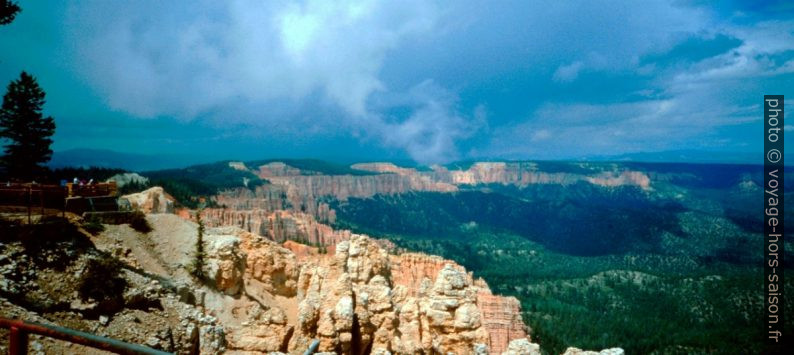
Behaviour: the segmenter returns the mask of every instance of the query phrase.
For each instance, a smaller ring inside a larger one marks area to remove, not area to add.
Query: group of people
[[[89,185],[93,184],[94,180],[92,179],[88,180],[87,182],[84,180],[78,179],[76,176],[73,180],[73,184],[76,185],[83,186],[85,185]]]

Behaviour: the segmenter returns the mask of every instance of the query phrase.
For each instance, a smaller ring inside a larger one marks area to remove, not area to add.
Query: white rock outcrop
[[[127,204],[133,210],[138,210],[144,213],[174,213],[174,203],[175,199],[164,191],[162,187],[157,186],[148,189],[141,192],[125,195],[119,198],[121,206]]]

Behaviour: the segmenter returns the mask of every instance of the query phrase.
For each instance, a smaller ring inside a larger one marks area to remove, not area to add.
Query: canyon
[[[250,166],[241,162],[228,162],[228,169],[252,174],[239,182],[239,187],[222,189],[213,195],[200,197],[207,205],[197,210],[186,208],[160,186],[120,197],[121,208],[143,212],[152,231],[139,232],[126,225],[105,224],[101,232],[94,234],[83,232],[99,252],[113,257],[128,268],[120,276],[129,283],[133,293],[97,319],[93,310],[86,313],[82,301],[68,300],[74,306],[68,318],[100,334],[177,353],[302,353],[315,340],[319,340],[319,353],[360,354],[540,354],[540,346],[532,341],[532,330],[524,323],[519,299],[495,294],[486,282],[452,260],[399,248],[393,242],[334,227],[337,216],[332,203],[349,199],[419,192],[458,193],[471,185],[590,184],[597,186],[628,185],[650,190],[648,177],[637,171],[584,167],[582,172],[543,172],[536,165],[523,163],[475,163],[464,170],[434,166],[427,170],[399,167],[390,163],[354,164],[350,168],[357,173],[329,174],[276,162]],[[58,323],[61,315],[45,317],[5,301],[3,311],[25,319]],[[192,274],[199,223],[203,226],[204,276],[198,279]],[[620,347],[591,353],[571,347],[564,354],[622,354]],[[65,351],[63,345],[43,340],[36,345],[49,351]],[[128,333],[132,321],[147,316],[152,326],[134,326],[136,333]],[[83,221],[77,216],[69,216],[69,222],[79,226]],[[265,183],[247,187],[256,177]],[[80,271],[66,279],[83,276]]]
[[[470,186],[494,184],[521,187],[535,184],[564,186],[579,183],[585,183],[603,187],[632,186],[646,190],[651,189],[650,179],[647,174],[612,165],[578,163],[576,172],[548,172],[536,163],[478,162],[465,169],[451,169],[440,166],[432,166],[429,171],[400,167],[391,163],[361,163],[352,165],[350,169],[368,173],[363,175],[346,174],[337,175],[293,167],[281,162],[273,162],[250,168],[244,162],[228,162],[229,168],[249,172],[268,182],[252,189],[242,187],[220,191],[211,198],[219,208],[207,208],[202,211],[205,222],[212,226],[237,226],[247,231],[267,236],[274,240],[281,241],[291,238],[300,238],[311,243],[324,244],[333,244],[348,237],[344,231],[333,231],[323,224],[333,225],[336,221],[336,212],[329,204],[330,200],[343,201],[352,198],[370,198],[377,195],[395,195],[413,192],[454,193]]]
[[[360,174],[331,174],[293,167],[279,161],[250,167],[244,162],[230,162],[229,167],[239,171],[250,172],[268,183],[250,188],[226,189],[211,197],[216,207],[203,208],[199,213],[204,224],[212,228],[237,228],[243,240],[250,240],[249,233],[280,244],[293,252],[297,261],[312,265],[310,274],[302,274],[293,266],[281,268],[292,270],[288,281],[304,285],[302,290],[290,288],[289,294],[299,298],[289,309],[336,309],[341,296],[346,300],[344,307],[356,309],[361,319],[375,321],[360,328],[354,337],[347,324],[337,325],[336,314],[306,314],[286,331],[287,324],[267,324],[274,329],[265,334],[292,334],[288,349],[295,349],[296,343],[305,347],[310,336],[320,336],[322,348],[346,353],[378,350],[400,353],[425,353],[453,349],[453,353],[482,353],[499,354],[509,350],[511,342],[530,339],[528,329],[522,321],[520,303],[515,298],[493,295],[483,279],[475,279],[460,266],[450,260],[398,250],[393,243],[333,228],[337,213],[330,206],[329,201],[407,193],[418,191],[454,193],[470,185],[491,184],[522,186],[533,184],[550,184],[563,185],[585,183],[607,187],[628,185],[650,190],[650,180],[644,173],[620,168],[582,165],[580,173],[544,172],[534,163],[474,163],[467,169],[452,170],[437,165],[425,170],[399,167],[390,163],[365,163],[352,165],[350,169],[365,172]],[[370,259],[375,255],[382,258],[374,264],[389,264],[378,271],[366,270],[365,274],[377,274],[378,278],[360,277],[345,270],[347,251],[353,245],[353,250],[369,250],[371,244],[382,250],[368,255]],[[448,294],[433,292],[435,284],[452,274],[462,288],[453,292],[457,299],[452,300]],[[367,303],[371,295],[391,294],[390,301],[376,300],[377,306],[389,312],[370,314],[366,308],[358,307],[362,291]],[[184,209],[175,212],[184,219],[196,222],[196,212]],[[252,335],[247,335],[234,346],[250,350]],[[312,275],[322,274],[324,288],[311,285]],[[330,293],[335,303],[308,305],[312,300],[328,298]],[[257,278],[244,276],[242,284],[248,285]],[[242,242],[243,249],[251,251],[249,242]],[[383,258],[381,254],[400,253]],[[315,333],[304,333],[313,327]],[[414,340],[405,341],[409,334]],[[268,272],[254,272],[262,276]],[[456,334],[451,339],[446,334]],[[320,293],[323,297],[311,296]]]
[[[321,197],[345,198],[419,190],[451,192],[475,178],[479,181],[513,183],[568,183],[581,180],[596,183],[583,176],[557,176],[541,178],[537,175],[505,174],[505,166],[497,166],[496,172],[475,164],[475,173],[442,175],[440,168],[432,175],[423,175],[412,169],[397,168],[391,164],[353,165],[357,169],[378,171],[378,175],[354,175],[332,176],[309,174],[280,163],[269,163],[258,168],[259,176],[270,183],[255,188],[226,190],[211,198],[223,208],[206,208],[196,211],[177,209],[174,217],[170,213],[150,215],[150,219],[169,219],[168,223],[195,226],[199,219],[207,227],[206,238],[210,286],[201,293],[202,306],[226,328],[226,352],[300,352],[314,339],[320,339],[320,351],[349,354],[413,354],[426,353],[483,354],[540,354],[539,347],[531,342],[530,330],[523,322],[518,299],[493,294],[485,281],[475,277],[456,262],[439,257],[400,250],[391,242],[331,227],[335,213]],[[170,238],[155,249],[172,250],[167,257],[174,262],[172,268],[189,263],[185,242]],[[140,201],[137,206],[170,205],[171,197],[155,189],[134,195],[132,201],[146,195],[157,202]],[[232,162],[229,167],[239,170],[247,169],[245,164]],[[621,353],[620,349],[609,349],[603,353]],[[149,208],[150,213],[171,212]]]

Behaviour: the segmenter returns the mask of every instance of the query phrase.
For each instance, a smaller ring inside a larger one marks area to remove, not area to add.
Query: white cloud
[[[550,130],[546,129],[539,129],[535,131],[534,131],[531,136],[531,141],[535,142],[544,140],[548,139],[552,136]]]
[[[748,107],[727,104],[723,105],[711,104],[719,101],[718,93],[714,94],[702,92],[665,99],[655,99],[626,103],[604,104],[545,104],[533,112],[530,118],[522,122],[497,129],[493,135],[491,148],[482,153],[511,158],[530,156],[549,159],[613,154],[617,152],[639,152],[677,149],[688,142],[696,139],[702,148],[717,148],[726,144],[724,139],[712,135],[716,128],[727,125],[737,125],[758,120],[758,107]]]
[[[767,21],[745,26],[728,26],[722,29],[725,33],[742,41],[742,43],[738,48],[723,54],[708,58],[675,75],[670,89],[682,91],[697,85],[715,83],[722,81],[729,80],[779,75],[794,72],[794,60],[779,63],[772,59],[774,55],[794,50],[794,21]]]
[[[553,76],[553,80],[560,82],[570,82],[575,80],[583,66],[584,63],[580,61],[576,61],[567,65],[561,65],[555,72]]]
[[[402,122],[389,122],[381,113],[369,109],[368,103],[374,93],[393,95],[379,77],[385,56],[401,44],[418,36],[430,36],[439,22],[439,9],[431,2],[331,1],[310,0],[299,3],[278,3],[239,0],[227,2],[206,2],[192,6],[162,5],[154,2],[125,4],[120,9],[118,4],[94,3],[79,9],[80,19],[70,23],[68,28],[75,44],[76,64],[110,108],[140,117],[172,116],[186,120],[207,116],[217,121],[273,125],[295,119],[294,112],[311,107],[317,112],[311,117],[336,130],[348,126],[389,145],[405,149],[415,159],[428,162],[457,157],[456,139],[465,135],[465,120],[457,114],[453,94],[443,92],[452,99],[438,97],[443,89],[424,90],[437,84],[419,83],[412,94],[418,101],[411,105],[412,114]],[[323,114],[328,110],[342,114]]]
[[[474,133],[487,126],[487,118],[483,107],[478,106],[471,115],[464,115],[458,114],[456,109],[457,97],[433,82],[428,80],[414,87],[403,97],[401,106],[405,106],[411,109],[410,116],[402,120],[391,121],[382,118],[377,120],[377,130],[383,138],[385,144],[405,148],[412,158],[421,163],[447,162],[459,158],[456,141],[470,137]]]
[[[377,76],[386,53],[410,36],[432,30],[436,11],[428,4],[420,2],[396,9],[384,3],[365,1],[333,2],[311,0],[302,4],[273,4],[239,0],[219,3],[218,9],[203,4],[195,7],[204,11],[188,11],[184,8],[167,9],[185,15],[175,20],[172,14],[153,11],[143,3],[136,3],[125,9],[110,11],[88,20],[74,23],[79,52],[85,60],[83,70],[108,101],[110,107],[141,116],[171,115],[191,118],[238,99],[258,102],[263,100],[300,99],[318,91],[351,114],[365,115],[367,96],[383,87]]]
[[[611,103],[589,102],[569,103],[545,102],[523,121],[496,130],[487,154],[499,155],[511,157],[534,156],[550,158],[631,152],[680,149],[683,145],[709,149],[723,149],[729,146],[740,147],[747,142],[735,141],[735,137],[721,137],[718,131],[725,127],[759,123],[760,104],[745,104],[759,94],[753,87],[759,78],[767,78],[794,72],[794,60],[781,60],[787,52],[794,50],[794,21],[769,21],[741,25],[724,24],[712,30],[743,41],[736,49],[683,66],[653,68],[656,79],[651,83],[656,89],[638,92],[642,100]],[[582,70],[610,69],[598,66],[594,60],[585,59],[559,67],[553,76],[556,82],[574,81]],[[554,139],[545,140],[542,146],[527,143],[535,143],[551,128],[555,129]],[[583,58],[594,58],[590,55]]]

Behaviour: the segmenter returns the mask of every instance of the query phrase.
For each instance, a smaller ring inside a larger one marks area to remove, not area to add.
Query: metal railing
[[[304,355],[311,355],[315,353],[318,349],[320,344],[320,341],[316,339],[314,340],[313,340],[309,347],[304,353]]]
[[[9,355],[20,355],[27,354],[28,342],[28,334],[36,334],[73,343],[91,347],[120,354],[139,355],[137,354],[158,355],[163,355],[172,354],[140,345],[128,343],[113,339],[58,326],[18,320],[12,320],[4,318],[0,318],[0,327],[9,329]]]

